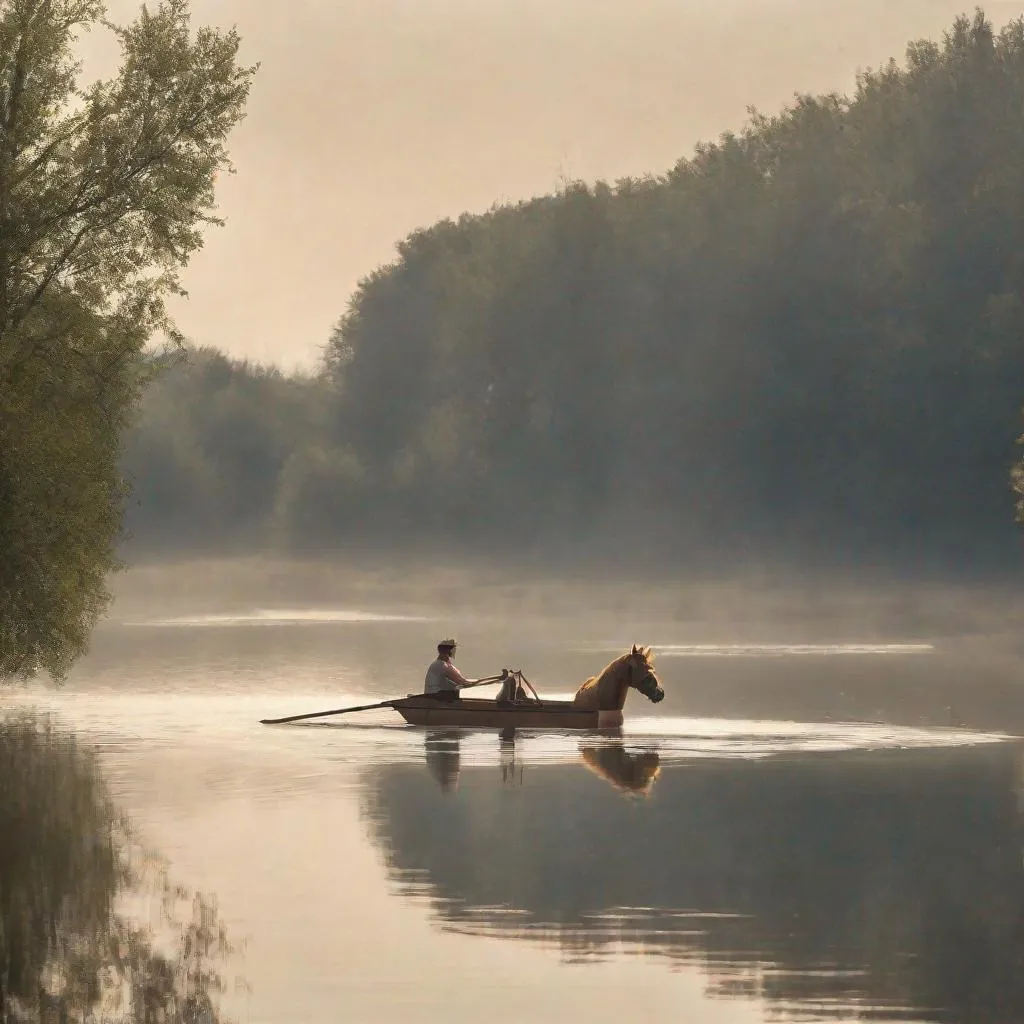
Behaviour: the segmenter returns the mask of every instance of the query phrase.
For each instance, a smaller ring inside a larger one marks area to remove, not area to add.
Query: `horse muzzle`
[[[657,703],[664,699],[665,694],[663,689],[658,683],[652,672],[650,673],[638,684],[636,684],[636,689],[654,703]]]

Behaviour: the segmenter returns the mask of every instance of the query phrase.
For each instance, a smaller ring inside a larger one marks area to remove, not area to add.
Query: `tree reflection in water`
[[[415,764],[381,766],[364,777],[363,812],[407,898],[430,898],[443,929],[529,939],[555,946],[567,957],[592,959],[617,955],[624,949],[702,966],[716,995],[744,994],[811,1017],[914,1015],[923,1019],[990,1022],[1024,1019],[1024,846],[1018,805],[1020,749],[1009,743],[964,748],[801,755],[755,761],[727,760],[667,764],[615,744],[583,748],[588,772],[569,765],[532,764],[512,791],[486,767],[463,767],[459,792],[449,800]],[[622,793],[648,792],[648,799],[622,799]]]
[[[231,952],[213,904],[168,882],[156,858],[144,855],[109,796],[92,751],[68,733],[40,720],[25,718],[0,723],[0,1021],[155,1021],[212,1024],[220,1019],[216,999],[224,986],[216,965]],[[131,898],[159,906],[159,929],[144,927],[130,920],[122,905]],[[190,905],[191,917],[181,921],[180,906]]]

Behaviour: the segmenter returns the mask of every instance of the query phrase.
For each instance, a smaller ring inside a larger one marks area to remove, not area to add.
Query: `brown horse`
[[[651,647],[644,648],[634,644],[631,650],[613,661],[598,675],[587,679],[578,689],[572,703],[579,707],[603,712],[601,719],[601,727],[612,727],[623,724],[622,711],[629,687],[636,689],[655,704],[664,699],[665,694],[654,672]]]

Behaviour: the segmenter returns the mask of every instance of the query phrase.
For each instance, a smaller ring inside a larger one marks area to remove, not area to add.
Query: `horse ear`
[[[645,659],[650,659],[652,655],[652,649],[649,645],[648,647],[644,648],[643,652]]]
[[[632,649],[631,653],[634,655],[640,652],[638,650],[638,646],[635,642],[632,647]]]

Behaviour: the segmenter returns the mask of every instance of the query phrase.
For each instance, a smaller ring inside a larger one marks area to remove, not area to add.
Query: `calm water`
[[[231,936],[245,946],[229,967],[228,1007],[241,1022],[616,1021],[650,1014],[694,1022],[830,1019],[1009,1021],[1024,1017],[1024,822],[1021,817],[1020,686],[1010,655],[982,663],[976,638],[841,622],[811,635],[798,625],[705,623],[668,616],[640,624],[613,610],[581,620],[550,606],[489,615],[481,607],[444,615],[389,596],[386,588],[357,600],[268,603],[256,592],[222,601],[190,591],[171,603],[121,602],[63,692],[27,691],[5,699],[51,711],[98,747],[116,797],[184,882],[215,894]],[[260,727],[259,718],[354,704],[418,689],[437,634],[455,631],[461,640],[458,663],[470,675],[519,666],[545,696],[566,693],[634,640],[655,645],[667,699],[656,707],[632,693],[621,737],[416,730],[387,710],[307,725]]]

